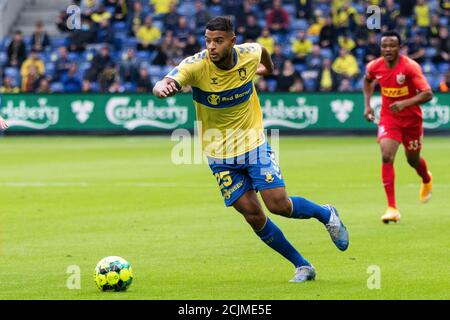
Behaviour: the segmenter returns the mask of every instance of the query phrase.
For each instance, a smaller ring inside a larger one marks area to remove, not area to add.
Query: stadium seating
[[[129,48],[135,49],[138,62],[148,67],[150,76],[153,83],[169,72],[174,61],[181,61],[180,53],[182,48],[172,57],[174,49],[164,53],[168,54],[168,67],[162,67],[151,64],[156,56],[156,50],[137,50],[139,41],[132,35],[131,18],[124,21],[112,21],[111,29],[114,34],[114,41],[109,43],[111,56],[118,67],[125,51]],[[298,17],[295,1],[291,0],[283,0],[283,7],[289,15],[290,23],[287,34],[279,33],[271,34],[277,44],[281,44],[283,55],[288,59],[295,58],[291,49],[291,43],[297,36],[299,30],[308,31],[313,21]],[[439,83],[435,80],[441,78],[446,73],[450,71],[449,63],[444,61],[435,63],[434,60],[440,50],[428,43],[424,44],[426,61],[422,66],[433,88],[437,90]],[[67,31],[51,37],[51,45],[39,54],[46,67],[46,76],[51,77],[54,73],[59,47],[69,47],[74,31]],[[78,52],[70,52],[69,59],[77,64],[80,80],[84,79],[86,71],[90,69],[93,58],[103,43],[89,43],[84,51]],[[3,69],[2,76],[11,76],[15,83],[21,84],[20,74],[16,68],[8,67],[7,49],[13,36],[9,35],[0,40],[0,65]],[[204,45],[203,35],[194,29],[196,12],[195,1],[191,0],[178,1],[177,14],[188,17],[188,23],[200,44]],[[161,31],[162,37],[156,45],[160,45],[167,33],[164,24],[164,14],[156,14],[149,1],[140,1],[143,5],[142,16],[153,15],[153,25]],[[316,90],[318,78],[317,72],[310,72],[306,63],[296,63],[295,68],[302,76],[304,84],[304,90],[311,91]],[[327,16],[333,16],[334,10],[328,2],[322,1],[311,1],[312,11],[319,20]],[[350,52],[355,56],[362,71],[356,79],[351,79],[355,90],[360,90],[364,67],[365,47],[358,46]],[[439,21],[441,26],[448,26],[449,18],[442,13],[438,0],[432,0],[427,3],[431,14],[439,14]],[[266,27],[266,21],[264,12],[259,6],[264,1],[254,1],[252,9],[260,27]],[[206,8],[212,16],[229,13],[230,8],[218,5],[211,5],[212,1],[205,1]],[[337,56],[339,47],[336,40],[333,48],[321,48],[321,55],[323,59],[329,59],[333,61]],[[352,6],[360,15],[365,14],[366,6],[360,1],[352,1]],[[406,18],[408,32],[415,32],[415,16]],[[120,79],[122,86],[128,91],[134,91],[137,83],[130,83]],[[31,34],[24,34],[23,39],[29,53],[31,49]],[[357,25],[344,30],[356,41]],[[276,79],[267,79],[269,91],[277,90]],[[51,90],[59,92],[64,90],[62,84],[57,82],[51,84]],[[308,39],[315,44],[319,43],[319,37],[317,33],[307,35]],[[240,12],[243,0],[237,0],[232,2],[238,5],[232,12]],[[246,41],[242,34],[237,34],[237,42]],[[116,8],[106,7],[113,16]],[[128,9],[128,14],[133,14],[131,5]],[[16,25],[14,30],[20,29],[20,25]],[[93,88],[98,88],[98,85],[94,84]],[[129,0],[128,5],[134,1]],[[396,4],[396,10],[400,6]],[[353,18],[349,17],[349,21]]]

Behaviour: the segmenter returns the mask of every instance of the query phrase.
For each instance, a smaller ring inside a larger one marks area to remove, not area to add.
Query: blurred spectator
[[[283,67],[284,62],[287,58],[283,52],[283,49],[281,45],[280,44],[276,44],[274,48],[274,52],[271,57],[274,64],[274,70],[273,74],[274,76],[278,76],[280,73]]]
[[[107,20],[110,21],[112,17],[111,13],[110,12],[106,10],[105,6],[102,4],[99,6],[98,6],[96,10],[91,14],[91,18],[94,23],[99,24],[103,21]]]
[[[7,50],[8,60],[8,66],[20,68],[27,55],[26,45],[24,41],[23,42],[22,32],[17,30],[14,34],[13,40],[11,42],[8,46]]]
[[[127,22],[130,27],[130,34],[135,35],[136,35],[139,29],[143,24],[145,17],[143,12],[143,8],[141,2],[137,1],[133,2],[133,8],[132,13],[128,15],[128,22]]]
[[[316,90],[323,92],[334,91],[337,87],[337,83],[338,83],[336,75],[334,71],[332,70],[331,65],[331,60],[329,59],[325,59],[324,58],[322,67],[320,70],[318,74],[317,88]]]
[[[286,60],[284,63],[283,68],[280,74],[277,79],[277,91],[288,92],[299,92],[303,91],[304,87],[303,85],[303,81],[298,71],[296,71],[293,64],[291,60]]]
[[[356,43],[355,42],[349,35],[350,34],[345,33],[345,34],[338,37],[338,43],[340,47],[345,49],[350,52],[356,47]]]
[[[297,34],[297,38],[293,41],[291,49],[294,55],[293,62],[296,63],[302,63],[302,64],[306,63],[306,58],[308,54],[312,52],[313,44],[311,40],[307,39],[306,33],[304,30],[300,30]]]
[[[138,50],[148,50],[153,51],[158,41],[161,37],[161,32],[157,27],[153,25],[153,19],[150,15],[146,17],[144,25],[140,27],[138,31],[136,36],[139,42],[137,46]]]
[[[345,78],[354,79],[359,73],[359,69],[356,58],[352,55],[345,49],[342,47],[339,51],[339,55],[334,61],[332,65],[333,71],[341,78]]]
[[[139,70],[139,76],[137,81],[137,85],[136,92],[143,93],[147,93],[152,91],[153,85],[151,82],[147,67],[142,66]]]
[[[85,51],[87,45],[91,43],[95,42],[96,34],[95,30],[92,26],[91,20],[87,19],[81,19],[81,30],[75,30],[70,33],[69,44],[69,51],[81,53]]]
[[[336,30],[333,24],[332,18],[328,15],[325,19],[325,21],[324,25],[321,29],[319,37],[319,42],[321,47],[324,48],[328,48],[332,49],[334,44],[336,40]]]
[[[306,62],[308,69],[313,70],[320,70],[322,65],[323,59],[321,53],[320,46],[318,45],[313,45],[312,52],[306,58]]]
[[[351,82],[348,78],[344,78],[340,81],[338,89],[339,92],[348,92],[353,91],[352,84],[351,86]]]
[[[432,46],[435,46],[437,42],[435,41],[439,39],[440,19],[439,15],[435,14],[434,13],[431,17],[431,21],[427,31],[427,38],[429,42]]]
[[[246,24],[245,24],[240,28],[241,32],[240,32],[243,36],[246,41],[253,42],[260,37],[262,30],[262,28],[258,25],[256,17],[253,15],[248,15],[246,19]]]
[[[417,33],[413,36],[413,40],[409,43],[408,44],[408,54],[410,58],[415,60],[416,62],[420,64],[424,62],[425,60],[425,53],[424,42],[422,36],[418,33]]]
[[[129,48],[126,53],[125,52],[120,63],[119,64],[119,74],[121,79],[125,82],[133,82],[133,83],[137,81],[138,77],[139,62],[136,56],[134,49],[130,48]]]
[[[92,83],[88,79],[84,79],[82,82],[81,92],[84,93],[90,93],[94,91],[92,87]]]
[[[208,0],[208,10],[213,17],[223,15],[223,12],[221,0]]]
[[[234,16],[235,22],[235,27],[236,29],[238,34],[244,34],[246,28],[248,24],[248,17],[252,15],[255,19],[256,24],[252,24],[254,25],[257,24],[256,17],[257,13],[254,9],[252,5],[249,0],[244,0],[238,8],[237,12]],[[253,38],[250,38],[254,41],[257,37]]]
[[[274,51],[275,42],[273,38],[270,33],[270,32],[268,28],[264,28],[261,35],[257,40],[258,43],[267,49],[268,53],[271,55]]]
[[[350,5],[348,1],[344,1],[344,4],[336,9],[333,13],[333,18],[336,29],[338,35],[342,35],[350,30],[354,30],[355,23],[356,23],[358,18],[356,9]]]
[[[397,25],[396,30],[399,34],[402,40],[403,39],[405,41],[410,38],[410,30],[408,27],[407,19],[403,16],[398,16],[397,19]]]
[[[396,20],[400,13],[400,12],[394,2],[394,0],[386,0],[385,3],[385,7],[382,7],[381,16],[383,26],[384,25],[386,25],[389,30],[393,30],[396,26]]]
[[[105,19],[106,20],[101,20],[98,27],[96,31],[96,42],[99,43],[107,43],[113,45],[115,40],[113,28],[111,27],[110,22],[109,20]]]
[[[197,40],[194,34],[190,34],[187,41],[186,45],[183,50],[183,56],[191,56],[200,51],[201,51],[201,46],[199,42]]]
[[[111,62],[110,61],[98,75],[98,82],[100,90],[100,92],[109,92],[110,88],[118,79],[118,75],[115,67],[113,63]]]
[[[312,18],[312,22],[309,26],[307,32],[308,35],[313,36],[317,36],[317,38],[320,34],[320,32],[325,22],[325,19],[321,16],[321,12],[320,10],[316,10],[314,17]]]
[[[39,85],[39,83],[42,77],[38,70],[36,66],[32,64],[28,64],[26,69],[23,70],[22,77],[22,87],[21,85],[22,92],[28,93],[33,92],[35,92]],[[25,63],[22,65],[22,69],[24,67]]]
[[[163,22],[164,26],[166,30],[176,30],[180,16],[177,12],[177,4],[173,2],[173,3],[170,4],[168,13],[164,15]]]
[[[32,71],[38,76],[38,77],[45,74],[45,67],[44,63],[39,57],[37,52],[32,50],[29,56],[23,63],[21,67],[20,72],[22,79],[27,78],[29,74],[30,70],[30,66],[32,66],[36,69]]]
[[[62,77],[66,75],[69,70],[72,63],[68,56],[68,52],[66,47],[60,47],[58,50],[58,56],[55,63],[55,69],[53,77],[54,82],[55,81],[59,81],[63,78]]]
[[[127,1],[125,0],[117,0],[115,7],[114,5],[114,10],[113,21],[118,22],[124,22],[127,20],[128,12],[128,8]]]
[[[176,27],[174,31],[174,36],[178,39],[181,44],[182,42],[182,47],[184,47],[186,43],[189,36],[192,32],[188,24],[187,18],[184,16],[180,16]]]
[[[90,80],[91,81],[95,81],[99,75],[106,67],[107,66],[113,64],[112,60],[108,46],[103,46],[100,50],[100,51],[92,60],[90,69],[87,70],[86,78]]]
[[[37,90],[36,88],[36,93],[51,93],[49,82],[48,78],[42,77],[39,79]]]
[[[100,6],[102,2],[102,0],[82,0],[80,6],[81,12],[83,16],[90,18],[90,17]]]
[[[403,17],[409,17],[413,15],[414,5],[415,7],[416,1],[417,0],[398,0],[399,6],[400,15]]]
[[[168,64],[168,60],[169,58],[173,58],[177,49],[175,45],[175,42],[172,31],[167,31],[160,45],[157,47],[156,54],[152,62],[152,64],[162,66],[164,66]]]
[[[364,58],[364,64],[366,64],[375,59],[379,57],[380,57],[381,52],[380,51],[380,46],[378,42],[376,33],[372,32],[371,32],[368,39],[368,43],[366,47]]]
[[[447,72],[444,76],[442,80],[440,81],[439,86],[439,91],[442,92],[446,93],[450,92],[449,90],[450,86],[450,72]]]
[[[70,30],[67,25],[68,18],[69,16],[66,12],[66,10],[65,10],[60,11],[60,12],[56,22],[56,25],[59,31],[63,33],[67,32],[71,31]]]
[[[283,34],[287,33],[289,25],[289,15],[287,11],[283,8],[282,4],[282,0],[274,0],[272,9],[268,11],[266,18],[267,26],[270,30],[272,34],[276,33],[277,34]]]
[[[110,86],[108,90],[109,93],[123,93],[125,90],[124,86],[122,86],[120,82],[116,79]]]
[[[257,80],[256,84],[256,88],[258,92],[268,92],[269,90],[267,82],[263,77],[261,77]]]
[[[150,0],[150,3],[153,5],[155,14],[159,15],[163,15],[168,13],[169,12],[170,4],[173,3],[178,3],[178,1],[176,0]]]
[[[203,1],[199,0],[195,2],[196,13],[195,11],[195,24],[196,32],[198,33],[202,33],[204,32],[204,28],[209,20],[212,18],[209,12],[205,8]]]
[[[14,86],[13,84],[13,80],[11,77],[7,76],[5,77],[4,77],[2,86],[0,88],[0,93],[18,93],[20,92],[20,88],[18,86]]]
[[[424,29],[428,28],[430,25],[430,9],[428,4],[423,0],[417,0],[417,2],[414,8],[416,23],[417,26]]]
[[[436,63],[450,63],[450,44],[449,31],[447,27],[443,26],[442,25],[439,29],[439,37],[437,41],[437,53],[435,57],[433,57],[433,62]]]
[[[312,19],[313,10],[312,9],[312,0],[297,0],[296,2],[295,0],[296,12],[296,18],[303,19],[305,19],[309,21]]]
[[[44,29],[44,25],[42,21],[40,21],[36,23],[36,28],[31,38],[31,43],[32,49],[38,52],[40,52],[50,45],[50,39],[48,35],[45,31]]]
[[[74,93],[79,92],[81,91],[82,85],[81,87],[81,82],[78,77],[77,74],[77,67],[75,63],[72,63],[69,69],[67,74],[65,74],[62,78],[62,83],[64,87],[64,92]]]

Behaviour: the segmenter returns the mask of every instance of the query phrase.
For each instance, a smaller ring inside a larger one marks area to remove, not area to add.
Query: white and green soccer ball
[[[106,257],[99,261],[95,268],[94,276],[94,280],[98,288],[102,291],[125,291],[131,284],[133,280],[133,274],[131,266],[126,260],[120,257],[116,256],[110,256]]]

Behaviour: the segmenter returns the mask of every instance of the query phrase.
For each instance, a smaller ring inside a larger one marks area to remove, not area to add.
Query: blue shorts
[[[238,157],[223,159],[208,157],[208,163],[219,185],[226,206],[232,206],[234,202],[238,200],[243,194],[249,190],[262,190],[285,186],[279,166],[275,158],[275,155],[268,143],[265,143],[260,146]]]

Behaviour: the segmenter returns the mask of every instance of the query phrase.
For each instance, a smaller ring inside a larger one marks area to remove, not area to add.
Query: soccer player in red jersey
[[[413,60],[399,53],[401,45],[401,37],[395,31],[388,31],[381,35],[381,57],[372,61],[367,65],[363,88],[365,100],[365,107],[364,116],[369,121],[374,121],[374,111],[370,105],[370,99],[373,93],[376,79],[381,89],[382,103],[378,128],[378,141],[380,145],[382,157],[382,179],[387,198],[388,207],[381,219],[384,223],[400,221],[400,214],[397,208],[395,197],[394,184],[395,173],[393,163],[400,144],[404,145],[407,160],[410,166],[414,168],[422,180],[419,197],[421,202],[425,203],[431,198],[432,186],[432,176],[428,170],[425,159],[420,156],[423,135],[422,116],[420,105],[431,100],[433,95],[432,91],[423,74],[420,65]]]

